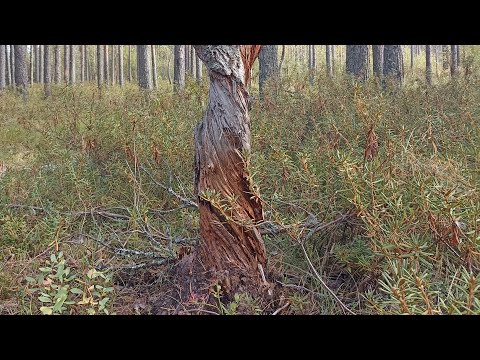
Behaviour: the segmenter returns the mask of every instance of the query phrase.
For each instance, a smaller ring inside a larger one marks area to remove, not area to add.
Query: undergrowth
[[[283,227],[286,231],[264,235],[271,270],[282,293],[281,314],[340,314],[348,311],[360,314],[480,314],[479,288],[480,204],[479,194],[480,174],[480,84],[475,72],[467,79],[441,80],[431,89],[415,76],[401,91],[381,91],[374,79],[363,85],[338,77],[334,81],[319,74],[311,87],[302,72],[285,75],[281,83],[267,89],[264,100],[255,102],[251,112],[252,128],[251,179],[261,193],[267,222]],[[198,215],[193,194],[193,131],[206,105],[208,84],[189,81],[184,94],[173,96],[166,82],[151,94],[142,94],[135,85],[98,90],[94,84],[83,84],[72,87],[53,87],[53,97],[44,100],[41,85],[32,86],[28,103],[12,92],[0,93],[0,159],[7,167],[0,181],[0,313],[154,313],[148,299],[171,282],[166,270],[198,242]],[[223,314],[266,313],[268,306],[244,294],[238,294],[230,304],[220,302],[220,288],[212,289],[218,303],[206,312]],[[327,224],[319,230],[304,225],[308,223]],[[77,277],[66,282],[65,267]],[[113,285],[98,283],[98,279],[112,279]]]

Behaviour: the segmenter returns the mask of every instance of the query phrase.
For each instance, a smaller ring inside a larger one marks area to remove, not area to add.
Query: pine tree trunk
[[[174,91],[182,91],[185,86],[185,45],[174,45]]]
[[[155,45],[151,45],[151,54],[152,70],[153,88],[156,89],[157,87],[157,70]]]
[[[128,81],[131,82],[132,82],[132,73],[131,56],[131,45],[129,45],[128,48]]]
[[[103,53],[104,51],[103,60],[104,69],[103,71],[104,77],[104,81],[106,85],[109,85],[110,81],[109,80],[109,56],[108,49],[109,51],[108,45],[103,45]]]
[[[123,69],[124,65],[123,60],[123,45],[118,45],[118,55],[119,69],[118,74],[120,87],[124,85],[124,71]]]
[[[332,45],[325,45],[326,47],[326,68],[327,76],[331,78],[333,77],[332,59],[331,46]]]
[[[16,49],[14,45],[10,45],[10,61],[12,77],[12,87],[15,88],[16,86],[16,77],[15,58],[15,49]]]
[[[12,82],[12,77],[10,63],[10,57],[8,52],[9,46],[10,45],[5,45],[5,56],[6,74],[6,84],[7,86],[11,86],[13,81]]]
[[[69,84],[69,73],[70,75],[69,66],[69,49],[70,49],[69,45],[64,45],[64,80],[65,84]]]
[[[457,75],[458,71],[458,64],[457,59],[458,61],[458,55],[457,53],[458,49],[456,45],[451,45],[451,64],[450,62],[451,68],[451,76],[454,77]]]
[[[6,46],[4,45],[0,45],[0,91],[4,90],[6,86],[6,49],[5,51]]]
[[[110,76],[111,80],[111,84],[114,85],[116,84],[116,79],[115,62],[116,58],[115,53],[115,47],[113,44],[111,47],[111,54],[110,59],[111,57],[110,64],[111,64],[110,69],[111,71]]]
[[[34,46],[30,45],[29,62],[29,83],[30,87],[33,86],[34,78],[34,65],[33,60],[34,62],[33,53],[33,47]]]
[[[191,72],[192,78],[196,78],[196,59],[195,50],[194,46],[191,46],[190,55]]]
[[[151,60],[149,54],[149,45],[137,45],[137,63],[138,79],[139,85],[141,89],[150,90],[152,89],[151,72]]]
[[[456,45],[457,49],[457,67],[460,68],[461,66],[461,62],[460,49],[460,45]]]
[[[278,71],[278,59],[277,61],[278,53],[278,45],[263,45],[260,51],[259,58],[259,94],[260,98],[263,98],[264,88],[265,85],[269,79],[274,79],[272,80],[277,81]]]
[[[40,84],[43,84],[44,82],[44,56],[43,45],[39,45],[39,74]]]
[[[403,84],[404,75],[403,60],[403,55],[401,45],[384,45],[384,54],[383,73],[385,78],[389,78],[394,80],[399,85]]]
[[[191,45],[185,45],[185,57],[184,55],[185,61],[185,72],[186,74],[190,74],[191,69],[190,66],[190,49]]]
[[[104,52],[103,49],[103,45],[97,45],[97,83],[99,88],[101,88],[104,81],[104,77],[103,70],[104,72],[103,56]]]
[[[331,54],[332,70],[332,75],[336,74],[335,73],[335,45],[331,45]]]
[[[80,45],[80,82],[84,82],[85,80],[85,58],[84,49],[84,45]]]
[[[410,45],[410,68],[413,69],[414,63],[414,45]]]
[[[89,58],[88,45],[84,45],[85,63],[85,81],[89,82],[90,80],[91,82],[90,69],[90,63]]]
[[[432,83],[432,76],[431,57],[431,45],[426,45],[425,51],[426,57],[426,82],[429,87]]]
[[[375,75],[377,78],[381,78],[383,75],[383,45],[372,45],[373,59],[373,71]]]
[[[47,97],[51,96],[51,83],[50,64],[50,50],[51,46],[47,45],[44,45],[44,88],[45,96]]]
[[[354,76],[357,80],[362,81],[366,81],[368,78],[368,60],[369,54],[368,49],[368,45],[346,45],[346,70],[347,74]]]
[[[69,62],[69,84],[71,85],[75,84],[76,80],[76,76],[75,59],[75,45],[70,45],[69,54],[70,61]]]
[[[261,282],[261,274],[267,263],[266,252],[262,237],[256,225],[264,220],[262,205],[249,180],[249,164],[242,154],[249,153],[251,144],[250,125],[247,100],[249,96],[244,82],[245,72],[239,45],[204,45],[196,47],[197,53],[207,68],[210,80],[209,101],[203,120],[195,129],[195,190],[198,197],[200,214],[200,260],[214,278],[220,280],[223,289],[229,294],[240,288],[251,286],[258,287]]]
[[[15,62],[14,60],[15,68],[14,74],[15,76],[15,84],[16,88],[20,91],[26,101],[28,94],[27,90],[28,80],[27,55],[27,45],[14,45]]]
[[[196,79],[198,83],[201,83],[202,81],[202,62],[200,58],[199,58],[197,54],[196,54],[195,58],[196,66]]]
[[[446,70],[450,68],[450,58],[449,49],[448,45],[442,45],[443,64],[443,69]]]
[[[55,84],[59,84],[61,82],[60,63],[60,47],[59,45],[55,45],[54,62],[54,82]]]

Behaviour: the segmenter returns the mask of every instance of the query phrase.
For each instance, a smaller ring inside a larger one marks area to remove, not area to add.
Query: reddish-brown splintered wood
[[[256,59],[259,55],[262,45],[241,45],[240,48],[241,56],[245,71],[244,84],[247,85],[249,84],[251,72],[251,69]]]
[[[245,87],[245,72],[240,47],[235,45],[195,46],[197,53],[208,69],[210,83],[208,107],[202,121],[195,130],[195,187],[199,200],[201,241],[200,246],[200,259],[207,270],[211,270],[213,276],[222,282],[225,290],[229,292],[243,286],[259,285],[262,280],[260,268],[265,269],[266,263],[266,252],[262,238],[257,226],[263,219],[263,211],[261,201],[253,192],[249,177],[249,167],[243,155],[250,151],[250,123],[247,104],[248,93]],[[248,57],[250,66],[256,58]]]

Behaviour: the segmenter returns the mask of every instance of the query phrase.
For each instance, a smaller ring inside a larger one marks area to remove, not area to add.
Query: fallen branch
[[[168,187],[165,185],[157,181],[153,175],[143,166],[140,166],[140,169],[144,171],[151,179],[155,184],[168,192],[184,203],[187,207],[198,208],[198,204],[193,201],[182,196],[177,193],[169,186]]]

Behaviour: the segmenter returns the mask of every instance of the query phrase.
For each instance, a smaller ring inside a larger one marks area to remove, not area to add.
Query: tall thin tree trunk
[[[153,88],[156,89],[157,87],[157,71],[156,56],[155,45],[151,45],[151,56],[152,70]]]
[[[198,83],[201,83],[202,81],[202,62],[200,58],[199,58],[197,54],[196,54],[195,58],[196,64],[196,79]]]
[[[453,77],[457,75],[458,71],[458,64],[457,59],[458,61],[458,56],[457,52],[458,50],[457,45],[451,45],[451,63],[450,61],[451,69],[451,76]]]
[[[174,45],[174,91],[182,91],[185,86],[185,45]]]
[[[414,63],[414,55],[415,57],[414,50],[414,45],[410,45],[410,68],[413,69]]]
[[[30,87],[33,86],[34,78],[34,67],[33,60],[34,62],[33,53],[33,45],[30,45],[29,60],[29,83]],[[28,52],[28,49],[27,50]]]
[[[109,56],[108,49],[109,51],[108,45],[104,45],[103,47],[104,55],[103,57],[104,71],[103,70],[105,83],[107,85],[110,83],[109,78]]]
[[[456,45],[457,49],[457,65],[459,69],[461,66],[461,62],[460,49],[460,45]]]
[[[59,45],[55,45],[54,56],[54,82],[55,84],[59,84],[61,82],[60,63],[60,47]]]
[[[377,78],[381,78],[383,75],[383,45],[372,45],[373,59],[373,70],[374,74]]]
[[[278,59],[277,61],[278,53],[278,45],[263,45],[260,51],[259,58],[259,97],[263,99],[264,87],[266,83],[269,79],[273,79],[276,82],[278,79]]]
[[[113,44],[111,47],[111,54],[110,58],[111,58],[110,62],[111,66],[110,65],[111,73],[110,71],[111,84],[114,85],[116,84],[116,78],[115,63],[116,59],[115,52],[115,48],[116,48]]]
[[[85,63],[85,81],[89,82],[90,80],[91,82],[90,69],[90,63],[89,58],[88,45],[84,45]]]
[[[17,83],[16,80],[16,73],[15,62],[16,64],[15,58],[15,54],[16,46],[12,45],[10,45],[10,61],[12,77],[12,84],[13,88],[15,88]]]
[[[196,58],[195,49],[193,45],[192,44],[190,53],[191,59],[190,57],[191,70],[192,78],[196,78]]]
[[[65,84],[69,84],[70,80],[69,79],[70,70],[69,72],[69,49],[70,49],[69,45],[64,45],[64,80]]]
[[[85,70],[84,72],[85,66],[85,58],[84,49],[84,45],[80,45],[80,82],[84,82],[85,80]]]
[[[137,45],[137,63],[138,79],[139,85],[141,89],[150,90],[152,89],[151,72],[151,60],[149,54],[149,45]]]
[[[332,57],[331,48],[332,48],[331,45],[325,45],[326,49],[326,68],[327,76],[331,78],[333,77]]]
[[[40,81],[39,81],[42,85],[44,82],[44,47],[43,45],[39,45],[39,77]]]
[[[385,78],[390,78],[395,80],[399,85],[403,84],[404,75],[403,58],[403,54],[402,50],[401,45],[384,45],[384,56],[383,73]]]
[[[75,84],[76,80],[76,76],[75,57],[75,45],[70,45],[69,56],[70,54],[69,69],[69,83],[70,85]]]
[[[201,123],[196,127],[194,139],[195,145],[195,191],[198,197],[200,217],[200,259],[206,269],[210,271],[212,276],[220,280],[223,290],[231,294],[241,286],[253,285],[258,288],[262,281],[262,275],[267,263],[265,246],[257,224],[263,221],[263,211],[261,202],[249,179],[249,164],[242,154],[249,153],[251,145],[250,122],[248,111],[248,94],[245,84],[245,71],[238,45],[205,45],[196,47],[197,53],[207,67],[210,80],[210,85],[208,107]]]
[[[50,50],[51,46],[47,45],[44,45],[44,88],[45,96],[47,97],[51,96],[51,78],[50,67],[51,69],[50,62]]]
[[[368,57],[369,59],[368,45],[346,45],[346,70],[347,74],[354,76],[357,80],[362,81],[366,81],[368,78]]]
[[[330,45],[331,47],[331,56],[332,70],[332,74],[334,77],[335,71],[335,45]]]
[[[432,76],[431,57],[431,45],[426,45],[425,51],[426,57],[426,82],[429,87],[432,83]]]
[[[190,49],[191,45],[185,45],[185,57],[184,55],[185,61],[185,70],[186,74],[190,74],[191,69],[190,66]]]
[[[128,81],[131,82],[132,80],[132,73],[131,56],[131,45],[129,45],[128,48]]]
[[[5,51],[6,46],[4,45],[0,45],[0,91],[4,90],[6,86],[6,49]]]
[[[443,64],[443,69],[445,70],[449,69],[450,65],[450,59],[449,49],[448,45],[442,45]]]
[[[119,65],[118,70],[119,68],[118,74],[120,87],[124,85],[124,73],[123,50],[123,45],[118,45],[118,53]]]
[[[97,83],[99,88],[101,88],[104,81],[104,73],[103,75],[104,70],[103,57],[104,53],[103,49],[103,45],[97,45],[97,52],[96,50],[97,56]]]
[[[14,45],[15,62],[14,60],[15,65],[15,69],[14,73],[15,77],[15,85],[18,90],[22,93],[24,100],[27,100],[28,94],[27,88],[28,82],[27,54],[27,45]]]
[[[11,86],[12,84],[12,77],[10,63],[9,49],[9,45],[5,45],[5,53],[6,77],[6,84],[7,86]]]

